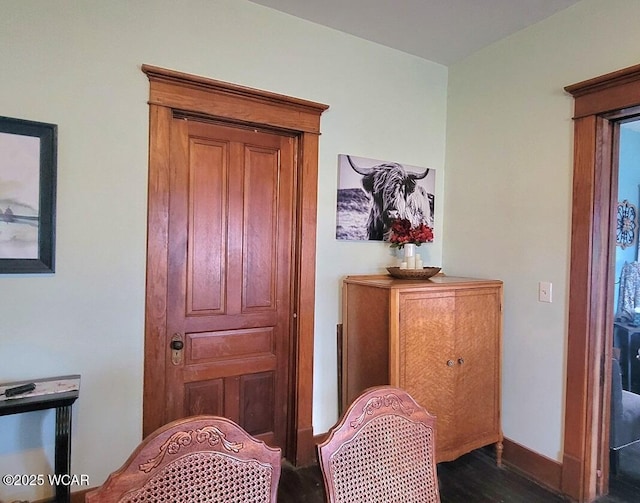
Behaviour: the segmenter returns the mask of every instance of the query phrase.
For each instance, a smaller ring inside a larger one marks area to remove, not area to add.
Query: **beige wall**
[[[336,154],[347,153],[437,169],[437,240],[422,252],[433,265],[443,264],[447,273],[499,278],[505,280],[503,426],[507,437],[557,461],[562,450],[572,165],[572,99],[562,91],[566,85],[638,63],[640,3],[635,0],[587,0],[478,53],[450,69],[242,1],[235,0],[129,1],[0,0],[1,115],[59,124],[57,266],[55,275],[0,276],[0,381],[74,373],[82,374],[81,397],[74,408],[73,473],[87,473],[95,486],[121,464],[139,440],[141,430],[147,166],[147,82],[139,67],[146,63],[326,103],[332,107],[323,115],[320,160],[314,404],[315,432],[324,432],[336,419],[335,325],[340,322],[340,278],[346,274],[377,272],[392,259],[384,244],[335,242]],[[0,473],[48,473],[53,462],[53,414],[32,413],[0,420]],[[51,493],[49,488],[12,489],[0,486],[0,499],[38,498]],[[537,281],[553,281],[553,304],[537,303]]]
[[[335,214],[338,153],[346,153],[437,169],[437,241],[423,251],[429,263],[441,264],[447,68],[240,0],[84,0],[0,0],[0,115],[58,124],[59,133],[56,271],[54,275],[0,276],[0,381],[76,373],[82,374],[81,393],[73,414],[72,472],[89,475],[91,485],[98,485],[124,461],[141,437],[146,221],[148,110],[148,83],[139,66],[145,63],[325,103],[332,107],[323,115],[320,157],[314,394],[314,430],[323,433],[337,420],[335,332],[340,319],[340,280],[346,274],[381,271],[393,259],[383,243],[348,243],[335,241]],[[53,462],[53,413],[40,412],[0,419],[0,473],[51,473]],[[37,499],[51,494],[51,488],[0,488],[0,500]]]
[[[636,0],[585,0],[551,18],[499,42],[450,68],[446,160],[444,266],[449,273],[468,274],[502,278],[505,283],[503,393],[503,425],[505,436],[555,460],[561,460],[563,435],[567,325],[573,135],[572,122],[573,99],[562,90],[565,86],[639,63],[640,35],[636,27],[640,14],[640,3]],[[549,304],[537,302],[538,281],[553,282],[553,302]]]

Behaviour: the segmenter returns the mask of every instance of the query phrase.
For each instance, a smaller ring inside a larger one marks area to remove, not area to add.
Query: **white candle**
[[[402,269],[407,269],[407,262],[403,261],[400,264],[399,268]]]
[[[407,264],[407,268],[410,269],[415,269],[415,265],[416,261],[415,260],[415,256],[408,256],[407,258],[406,256]]]
[[[422,259],[418,258],[416,259],[415,268],[418,269],[423,269],[423,263]]]

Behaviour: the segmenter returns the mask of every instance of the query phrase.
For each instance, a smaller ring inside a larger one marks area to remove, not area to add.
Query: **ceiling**
[[[580,0],[250,0],[255,3],[390,47],[447,66],[456,63],[476,51],[526,27],[536,23],[578,2]]]

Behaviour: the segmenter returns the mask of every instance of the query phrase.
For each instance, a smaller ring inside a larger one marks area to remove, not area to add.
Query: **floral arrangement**
[[[388,240],[391,244],[391,248],[397,248],[402,249],[407,244],[414,244],[418,246],[425,242],[432,242],[434,237],[432,228],[422,223],[415,227],[412,227],[411,222],[407,219],[395,219],[392,223]]]

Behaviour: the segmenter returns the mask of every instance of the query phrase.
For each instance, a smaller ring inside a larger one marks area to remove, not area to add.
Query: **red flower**
[[[413,229],[410,222],[408,219],[396,219],[392,222],[389,240],[392,248],[403,248],[404,244],[412,243],[418,245],[424,242],[432,242],[434,238],[433,229],[422,223]]]

